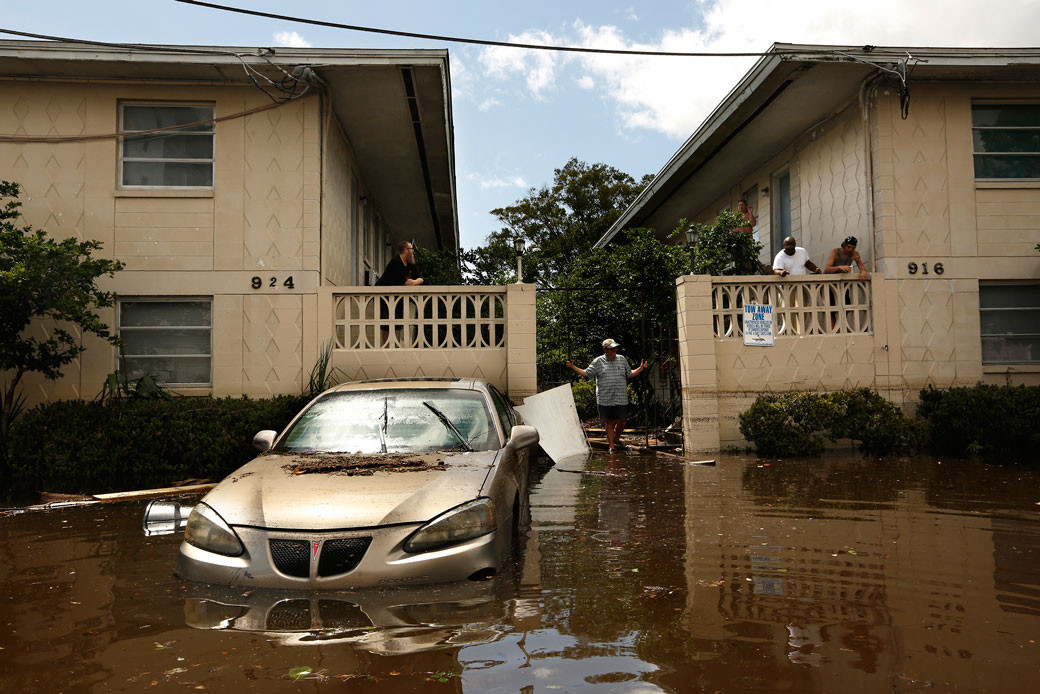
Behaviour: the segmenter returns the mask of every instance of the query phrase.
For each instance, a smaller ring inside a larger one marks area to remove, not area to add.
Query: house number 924
[[[928,263],[923,261],[920,265],[920,268],[916,262],[909,262],[907,266],[909,274],[914,275],[920,270],[922,275],[928,275],[929,273]],[[942,275],[944,271],[943,263],[934,263],[932,270],[935,275]]]
[[[254,290],[264,288],[265,284],[267,287],[277,289],[279,285],[279,278],[275,277],[271,277],[266,279],[254,275],[251,279],[251,285]],[[292,276],[288,276],[285,280],[281,282],[281,286],[290,289],[294,289],[294,281]]]

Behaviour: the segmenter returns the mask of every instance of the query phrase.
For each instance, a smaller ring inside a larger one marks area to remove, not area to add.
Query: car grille
[[[273,539],[269,542],[272,558],[276,568],[285,575],[303,578],[309,578],[309,553],[310,543],[306,540],[295,540]]]
[[[359,563],[371,542],[371,537],[357,537],[353,538],[335,539],[324,541],[318,567],[318,576],[330,576],[345,573],[354,569]]]
[[[331,576],[346,573],[354,569],[359,564],[371,542],[372,537],[347,538],[326,540],[322,545],[318,568],[318,576]],[[282,573],[293,577],[308,578],[310,573],[310,540],[272,539],[268,542],[275,567]]]

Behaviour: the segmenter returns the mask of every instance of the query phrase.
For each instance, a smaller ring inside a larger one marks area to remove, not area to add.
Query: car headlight
[[[234,532],[212,508],[203,503],[198,503],[189,516],[185,531],[185,540],[190,544],[205,550],[228,556],[237,556],[243,553],[244,549],[242,543]]]
[[[406,552],[422,552],[454,544],[493,532],[497,526],[494,503],[490,498],[481,498],[458,506],[440,515],[424,525],[409,537],[403,547]]]

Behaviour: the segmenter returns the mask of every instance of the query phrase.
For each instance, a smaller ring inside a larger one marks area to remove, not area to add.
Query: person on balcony
[[[733,232],[752,233],[757,220],[752,210],[744,199],[740,199],[737,204],[737,212],[743,216],[746,224],[732,229]]]
[[[820,268],[810,260],[808,253],[803,247],[797,247],[794,236],[790,236],[784,239],[783,248],[775,257],[773,264],[773,274],[783,277],[790,275],[805,275],[807,269],[815,274],[821,274]]]
[[[397,254],[390,260],[385,269],[376,282],[375,286],[415,286],[423,284],[423,280],[414,261],[414,245],[408,241],[399,241],[396,248]],[[380,319],[386,322],[381,326],[382,345],[387,345],[389,341],[389,302],[393,300],[384,296],[380,301]],[[395,320],[399,321],[403,318],[405,297],[398,297],[395,312]]]
[[[608,447],[608,452],[612,453],[621,447],[621,437],[626,424],[628,400],[627,387],[627,380],[634,378],[644,371],[648,365],[644,359],[634,371],[625,357],[618,355],[619,343],[609,338],[601,342],[604,354],[596,357],[588,367],[582,369],[569,360],[565,362],[566,366],[581,376],[595,379],[597,403],[600,417],[604,424]]]
[[[867,271],[863,262],[856,249],[858,243],[856,236],[849,236],[844,239],[839,248],[831,250],[824,271],[829,274],[846,273],[851,273],[855,264],[859,269],[859,280],[867,280]]]

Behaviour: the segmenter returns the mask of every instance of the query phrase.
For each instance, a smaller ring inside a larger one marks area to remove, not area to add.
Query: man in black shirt
[[[414,248],[411,242],[405,241],[399,241],[396,248],[397,254],[389,262],[382,274],[376,282],[376,286],[414,286],[421,285],[424,281],[414,263]],[[394,299],[388,297],[381,299],[380,318],[389,323],[389,303]],[[403,308],[406,297],[397,297],[395,313],[395,319],[400,320],[403,316]],[[384,346],[389,343],[389,325],[385,323],[381,328],[382,341]]]

